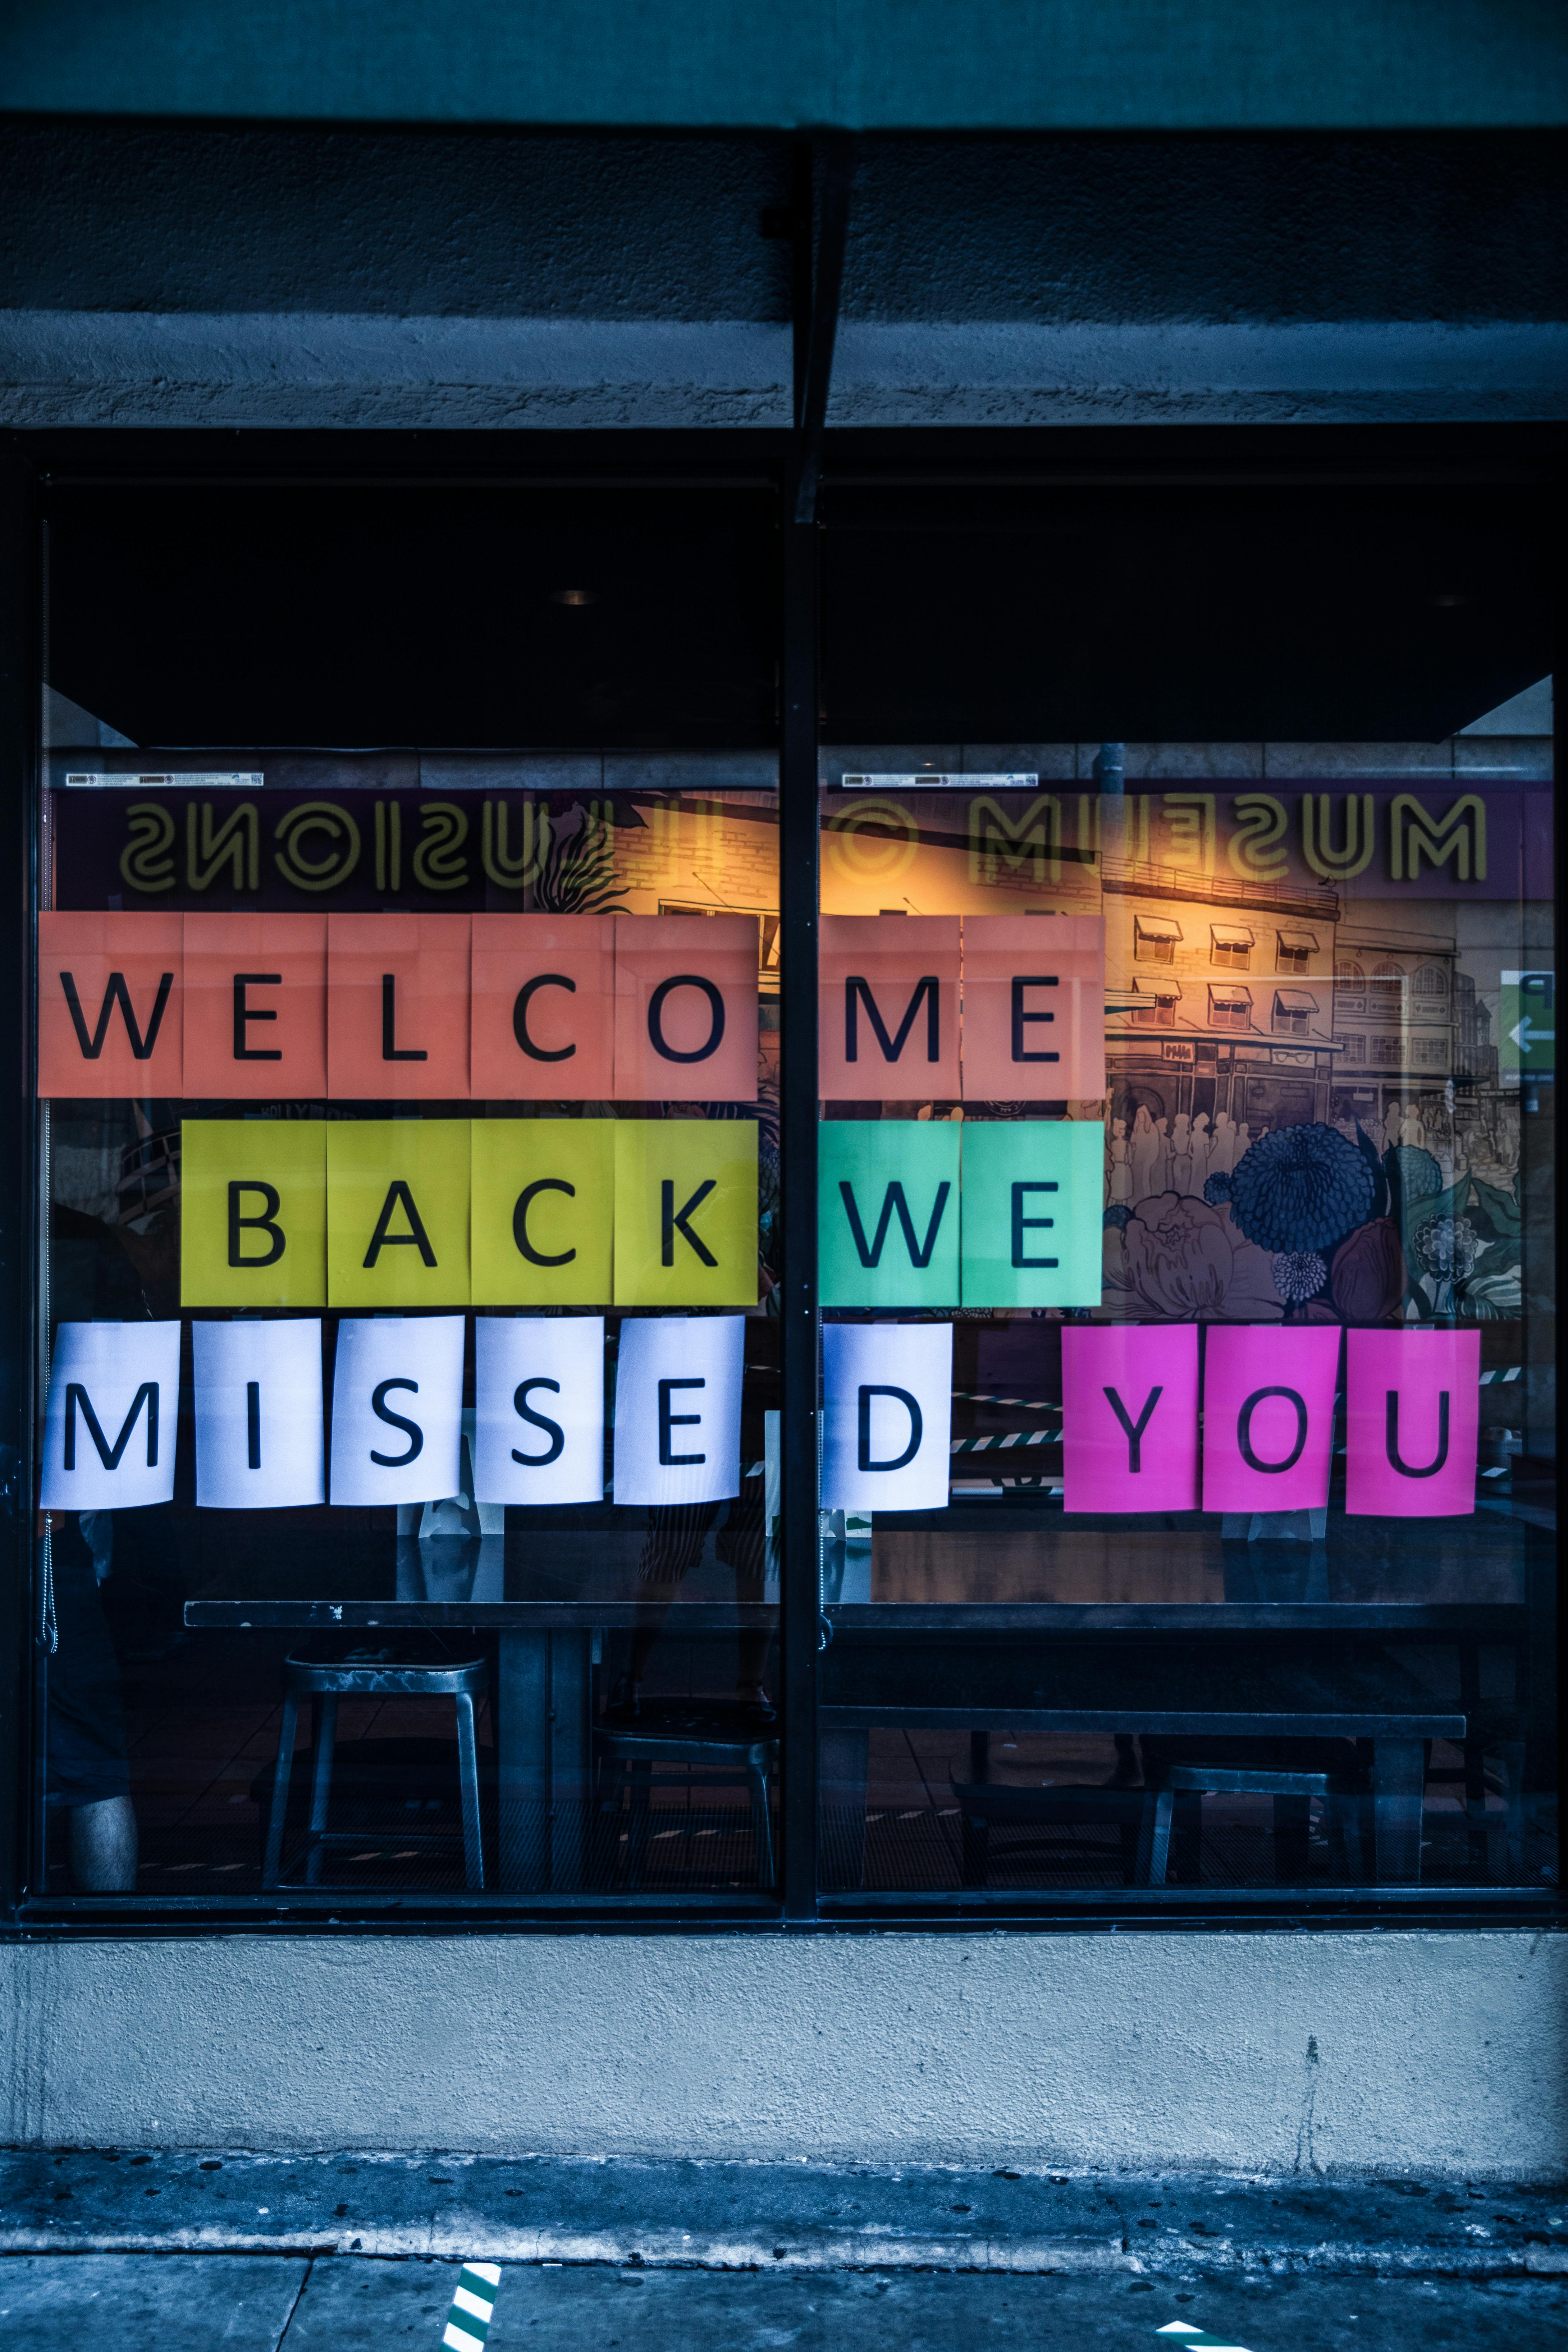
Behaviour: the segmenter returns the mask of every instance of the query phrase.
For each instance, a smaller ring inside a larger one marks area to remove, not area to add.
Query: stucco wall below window
[[[1211,1934],[1185,1931],[1104,1935],[344,1937],[38,1944],[0,1949],[0,2007],[12,2038],[0,2139],[11,2144],[224,2146],[258,2149],[437,2147],[490,2152],[961,2164],[1346,2175],[1417,2171],[1496,2180],[1557,2179],[1568,2172],[1564,2055],[1568,1938],[1519,1932]]]

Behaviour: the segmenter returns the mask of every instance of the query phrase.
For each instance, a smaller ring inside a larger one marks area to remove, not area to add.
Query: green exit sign
[[[1500,1071],[1537,1076],[1554,1073],[1555,1023],[1554,1014],[1555,977],[1553,971],[1503,971],[1500,1008]]]

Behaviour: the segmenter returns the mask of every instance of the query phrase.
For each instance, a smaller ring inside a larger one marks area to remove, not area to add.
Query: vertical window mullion
[[[787,1918],[816,1916],[817,1800],[816,1667],[820,1611],[817,1461],[820,1426],[816,1215],[817,1122],[817,919],[819,841],[816,795],[818,743],[817,527],[796,520],[793,466],[784,509],[780,859],[781,921],[782,1464],[781,1637],[783,1663],[782,1892]]]
[[[38,541],[32,467],[15,449],[0,460],[0,760],[5,822],[0,833],[0,903],[12,910],[2,930],[9,951],[11,1018],[0,1030],[0,1087],[13,1108],[0,1141],[0,1323],[16,1338],[3,1358],[0,1394],[0,1458],[9,1466],[0,1484],[0,1537],[10,1558],[0,1631],[0,1727],[8,1744],[10,1800],[0,1806],[0,1917],[14,1919],[22,1893],[27,1815],[35,1594],[34,1369],[35,1236],[39,1208],[34,1198],[36,1107],[32,1079],[34,899],[37,835],[37,735],[40,681]]]

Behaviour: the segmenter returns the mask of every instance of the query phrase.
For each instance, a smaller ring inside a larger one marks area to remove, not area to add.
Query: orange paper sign
[[[957,1098],[960,1090],[958,1005],[959,925],[957,917],[822,917],[819,1016],[821,1096],[826,1099],[878,1101]]]
[[[45,1096],[85,1097],[180,1097],[183,1093],[183,919],[178,914],[45,911],[38,916],[39,1093]]]
[[[963,930],[963,1091],[965,1101],[1101,1099],[1106,1092],[1104,1053],[1104,928],[1098,919],[1080,917],[964,917]]]
[[[621,1100],[756,1101],[758,1084],[757,925],[753,916],[641,917],[616,916],[615,1095]]]
[[[476,1098],[582,1100],[608,1099],[614,1095],[614,915],[486,914],[472,918],[471,1090]]]
[[[315,1100],[327,1095],[327,916],[308,914],[226,912],[184,915],[184,1092],[193,1098]]]
[[[330,915],[328,950],[328,1055],[330,1094],[339,1099],[452,1099],[468,1096],[468,1014],[470,919],[468,915],[384,914]]]

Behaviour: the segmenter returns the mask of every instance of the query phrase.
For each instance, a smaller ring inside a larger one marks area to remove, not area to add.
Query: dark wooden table
[[[834,1634],[823,1662],[820,1720],[825,1801],[864,1805],[869,1732],[888,1726],[1226,1738],[1324,1737],[1373,1742],[1378,1877],[1392,1884],[1418,1878],[1425,1742],[1464,1738],[1465,1714],[1439,1699],[1388,1653],[1391,1641],[1520,1641],[1525,1614],[1518,1605],[1373,1600],[1281,1605],[1258,1601],[843,1601],[824,1612]],[[502,1822],[500,1882],[507,1889],[569,1891],[583,1885],[593,1781],[593,1671],[605,1630],[633,1626],[657,1603],[668,1638],[731,1633],[776,1622],[773,1599],[738,1602],[731,1573],[706,1563],[676,1587],[649,1587],[635,1572],[639,1538],[612,1527],[584,1527],[469,1541],[331,1543],[328,1530],[257,1557],[248,1544],[216,1555],[216,1570],[184,1605],[191,1627],[472,1631],[500,1637],[494,1718]]]
[[[1372,1744],[1376,1878],[1388,1885],[1418,1880],[1426,1741],[1464,1739],[1467,1717],[1439,1698],[1363,1628],[1310,1633],[1272,1627],[1267,1633],[1137,1627],[1107,1641],[1103,1630],[1062,1632],[996,1644],[994,1625],[980,1633],[952,1630],[941,1643],[917,1631],[846,1626],[823,1660],[818,1720],[823,1744],[824,1801],[852,1807],[865,1786],[869,1733],[886,1727],[1160,1737],[1201,1744],[1205,1739],[1351,1739]]]

